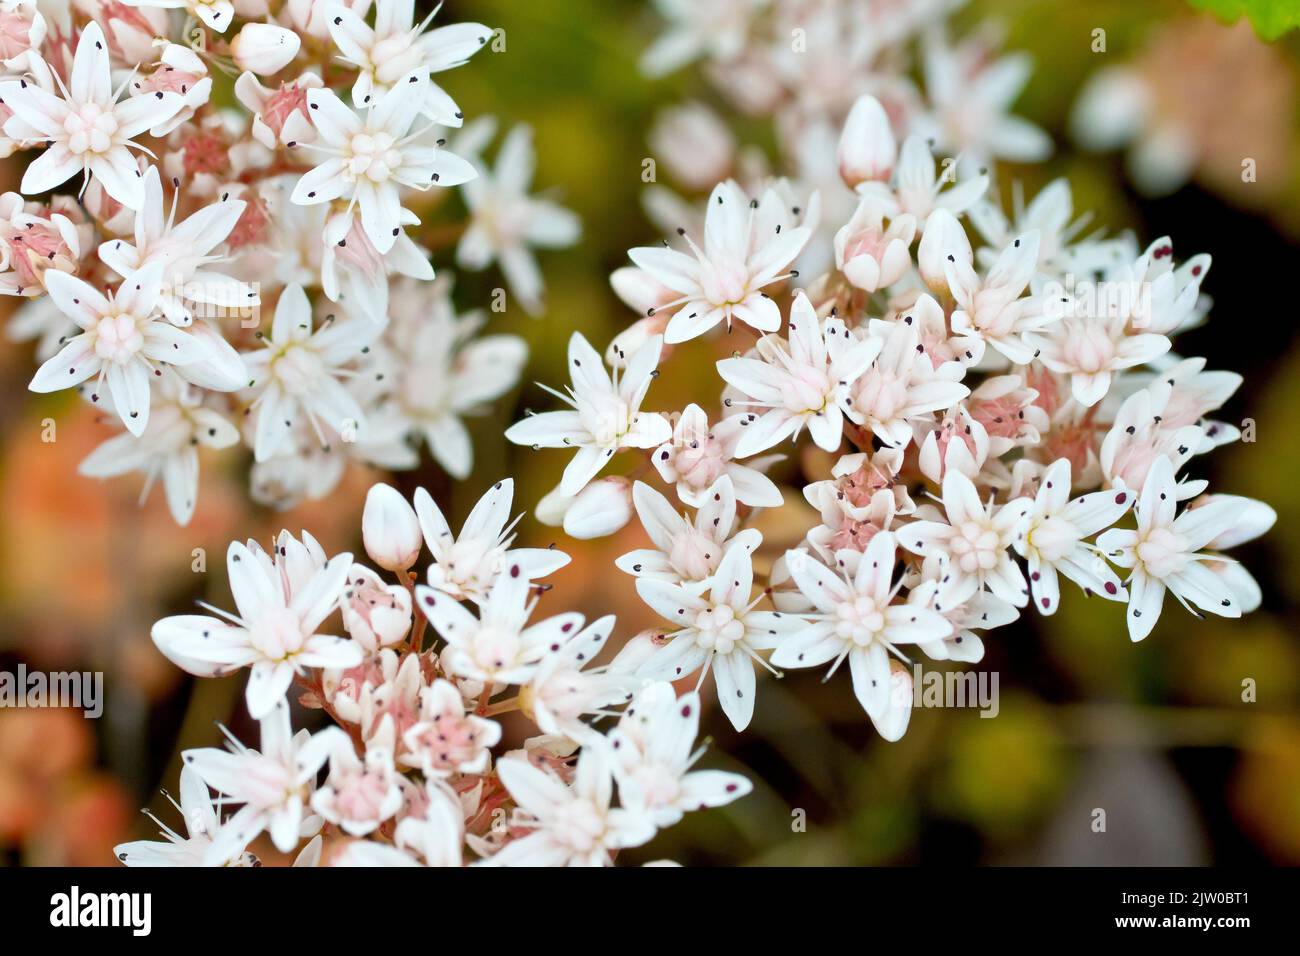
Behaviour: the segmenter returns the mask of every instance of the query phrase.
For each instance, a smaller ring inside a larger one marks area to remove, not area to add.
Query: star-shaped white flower
[[[493,31],[485,25],[471,22],[452,24],[424,32],[438,11],[440,4],[417,26],[414,21],[414,8],[410,0],[376,0],[374,27],[369,26],[358,12],[341,3],[324,3],[329,34],[343,55],[338,58],[358,69],[358,74],[352,88],[352,99],[357,108],[366,108],[410,73],[437,73],[463,65],[491,39]],[[461,111],[448,95],[431,82],[424,102],[415,107],[441,126],[459,127],[463,121]]]
[[[141,840],[117,845],[113,853],[126,867],[192,867],[204,865],[207,853],[221,824],[217,806],[210,793],[208,786],[191,766],[183,766],[180,776],[180,803],[168,795],[168,800],[180,812],[184,822],[184,836],[162,822],[150,812],[144,811],[160,828],[164,841]],[[233,849],[230,857],[215,864],[236,867],[258,865],[253,854]]]
[[[750,793],[753,785],[743,775],[717,770],[691,770],[704,751],[695,747],[702,705],[698,693],[688,692],[679,698],[669,682],[649,682],[638,693],[608,736],[614,774],[623,804],[648,818],[660,829],[679,822],[686,812],[725,805]]]
[[[1241,506],[1229,496],[1178,514],[1173,462],[1161,455],[1151,467],[1135,507],[1137,530],[1112,529],[1099,536],[1097,544],[1110,560],[1121,567],[1131,569],[1127,584],[1129,588],[1128,626],[1130,638],[1136,642],[1149,635],[1160,615],[1166,591],[1170,591],[1194,616],[1203,617],[1196,609],[1228,618],[1241,617],[1242,609],[1230,582],[1207,566],[1207,562],[1232,563],[1232,559],[1201,550],[1233,527],[1240,517]]]
[[[153,625],[151,636],[158,649],[177,666],[197,676],[214,676],[251,666],[245,697],[250,715],[260,720],[281,703],[296,674],[305,668],[349,668],[363,661],[361,646],[351,640],[319,633],[320,625],[336,610],[353,562],[350,554],[337,555],[319,568],[306,567],[290,576],[288,567],[278,565],[260,548],[254,551],[239,542],[231,542],[227,554],[227,572],[238,616],[204,604],[200,605],[219,616],[181,615],[162,619]]]
[[[45,278],[53,304],[82,331],[68,339],[59,352],[40,366],[28,387],[35,392],[53,392],[72,387],[97,376],[90,398],[97,402],[106,385],[114,408],[131,435],[142,436],[149,421],[152,379],[163,377],[162,365],[172,365],[180,376],[188,378],[187,367],[208,361],[212,354],[203,340],[164,321],[157,308],[165,263],[156,261],[123,280],[114,293],[103,294],[81,279],[67,273],[50,271]]]
[[[1102,489],[1070,500],[1071,463],[1063,457],[1051,465],[1041,476],[1038,491],[1028,515],[1024,536],[1013,543],[1016,551],[1027,560],[1031,590],[1036,608],[1045,615],[1054,614],[1059,603],[1058,571],[1090,593],[1123,602],[1128,597],[1117,577],[1103,558],[1100,549],[1083,541],[1112,525],[1132,506],[1133,494],[1125,489]]]
[[[791,307],[788,340],[776,335],[763,336],[756,345],[756,356],[723,359],[716,364],[722,378],[748,398],[744,404],[766,411],[750,412],[735,453],[742,458],[772,447],[807,428],[817,446],[832,452],[840,447],[844,415],[854,418],[850,393],[852,383],[865,372],[882,349],[883,340],[876,337],[856,338],[838,318],[819,319],[807,295],[799,291]]]
[[[872,720],[882,720],[889,706],[891,686],[890,655],[902,656],[896,645],[940,641],[952,634],[952,624],[920,599],[915,603],[894,602],[901,585],[894,582],[897,553],[896,537],[889,530],[875,533],[864,552],[845,550],[836,553],[838,574],[804,550],[787,552],[788,568],[801,593],[812,603],[814,611],[799,614],[810,623],[780,644],[771,659],[777,667],[816,667],[832,661],[832,674],[846,658],[850,665],[855,695]],[[913,590],[934,589],[934,584],[923,584]]]
[[[428,75],[408,74],[360,116],[344,104],[331,89],[309,89],[306,95],[311,119],[319,135],[316,141],[301,147],[323,153],[328,158],[300,178],[291,195],[292,203],[307,205],[344,200],[359,207],[362,229],[380,254],[390,251],[411,215],[401,207],[401,187],[425,190],[435,185],[446,187],[457,185],[477,175],[472,165],[444,150],[419,143],[424,130],[410,131],[429,92]]]
[[[775,332],[781,325],[781,314],[775,302],[761,289],[790,276],[783,273],[801,251],[813,233],[807,226],[792,227],[787,207],[774,189],[767,189],[760,200],[750,200],[734,181],[720,183],[709,196],[702,249],[684,230],[680,232],[692,252],[692,256],[669,248],[645,247],[629,250],[629,258],[650,276],[678,293],[680,297],[655,309],[655,313],[674,310],[665,330],[665,343],[680,343],[701,335],[724,321],[728,327],[736,319],[761,332]]]
[[[508,478],[494,484],[472,508],[457,536],[453,534],[446,519],[431,495],[424,488],[417,488],[414,497],[414,507],[425,541],[435,560],[428,570],[428,586],[457,600],[484,601],[503,571],[516,569],[525,580],[534,581],[555,572],[569,563],[569,555],[554,548],[512,548],[514,527],[521,516],[512,517],[513,479]]]
[[[238,853],[263,831],[268,832],[276,848],[286,853],[294,849],[302,836],[310,835],[320,828],[321,819],[304,815],[314,790],[316,776],[334,746],[351,745],[341,728],[331,726],[313,735],[306,730],[292,734],[287,701],[280,699],[260,718],[261,752],[246,748],[223,729],[234,752],[217,748],[203,748],[184,751],[182,759],[208,786],[225,795],[228,802],[243,803],[242,807],[219,827],[204,854],[204,865],[218,865]]]
[[[672,439],[654,450],[651,457],[656,469],[665,482],[674,483],[680,501],[692,507],[703,507],[710,497],[709,491],[721,476],[730,478],[737,502],[754,507],[778,507],[784,502],[780,490],[759,468],[777,459],[767,458],[743,464],[735,460],[736,447],[744,433],[744,415],[733,415],[710,426],[706,413],[693,402],[682,411],[674,425]]]
[[[737,514],[736,499],[730,479],[724,476],[719,478],[704,497],[693,521],[678,513],[665,496],[639,480],[633,487],[633,502],[638,516],[654,547],[634,550],[618,558],[615,563],[618,568],[639,578],[652,578],[686,586],[696,591],[704,590],[731,545],[738,543],[753,551],[762,537],[756,529],[745,529],[733,535]]]
[[[644,844],[653,837],[657,829],[644,815],[612,806],[613,784],[609,757],[600,745],[582,748],[571,788],[554,775],[533,765],[524,756],[503,757],[497,768],[501,780],[518,807],[510,824],[532,830],[525,836],[513,840],[487,860],[493,866],[603,866],[612,864],[611,851]]]
[[[1024,295],[1037,266],[1039,237],[1035,230],[1013,240],[983,278],[977,273],[966,256],[950,251],[944,263],[946,281],[958,306],[949,319],[954,334],[982,339],[1015,364],[1026,365],[1034,358],[1034,347],[1025,342],[1024,333],[1038,330],[1057,320],[1045,307],[1041,297]]]
[[[580,333],[575,332],[568,343],[568,360],[573,383],[566,394],[541,386],[570,406],[571,410],[542,413],[528,417],[506,429],[505,437],[516,444],[555,448],[576,447],[577,453],[566,468],[559,489],[563,496],[575,497],[621,448],[652,448],[668,440],[673,429],[664,416],[640,410],[661,354],[662,339],[657,336],[649,340],[631,357],[621,376],[616,369],[612,380],[600,356]]]
[[[906,549],[924,557],[937,553],[946,560],[953,575],[974,577],[997,596],[1020,608],[1027,604],[1029,591],[1021,570],[1009,552],[1011,545],[1024,534],[1024,522],[1033,504],[1029,498],[1016,498],[998,507],[990,501],[987,507],[981,502],[973,482],[958,470],[950,468],[943,477],[942,498],[947,521],[925,520],[915,521],[897,529],[899,543]]]
[[[758,652],[776,647],[780,636],[794,632],[804,625],[798,619],[778,612],[755,610],[764,595],[751,599],[753,583],[752,550],[756,542],[736,541],[723,557],[708,591],[700,593],[677,584],[651,578],[638,578],[637,590],[642,599],[665,620],[679,627],[663,635],[666,641],[635,671],[645,679],[674,681],[701,669],[699,684],[712,668],[720,704],[737,731],[747,727],[752,717],[756,685],[754,664],[771,668]]]
[[[141,174],[130,148],[141,148],[132,140],[173,115],[184,106],[183,97],[173,92],[156,91],[119,100],[123,88],[112,91],[108,46],[101,27],[93,20],[81,31],[66,88],[56,74],[52,74],[62,96],[56,96],[37,83],[21,78],[0,84],[0,98],[12,114],[4,123],[5,135],[22,142],[48,144],[41,154],[27,167],[20,187],[24,194],[33,195],[52,190],[82,170],[97,179],[111,197],[130,209],[139,210],[144,206],[145,192]]]

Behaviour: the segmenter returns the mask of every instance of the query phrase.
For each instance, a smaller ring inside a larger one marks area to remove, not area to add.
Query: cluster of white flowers
[[[282,532],[269,552],[252,541],[231,543],[226,564],[237,611],[169,617],[153,626],[154,643],[171,661],[196,676],[213,677],[248,667],[246,706],[261,728],[261,749],[252,751],[228,734],[230,749],[206,748],[184,752],[180,794],[187,835],[162,826],[166,842],[136,842],[116,848],[126,865],[246,865],[256,862],[246,847],[264,832],[282,853],[301,848],[296,864],[460,866],[467,852],[492,865],[605,865],[619,849],[643,845],[688,812],[723,805],[749,792],[751,783],[734,772],[694,769],[701,700],[695,692],[678,695],[670,683],[640,680],[625,666],[590,666],[615,629],[612,615],[590,622],[570,611],[541,618],[536,605],[555,600],[538,581],[570,562],[558,549],[513,548],[512,483],[508,478],[487,491],[456,534],[423,488],[411,503],[388,484],[371,487],[361,525],[367,555],[393,582],[347,553],[328,557],[313,537]],[[323,709],[336,724],[315,734],[291,730],[286,693],[297,681],[304,705]],[[516,750],[494,755],[503,729],[494,717],[521,711],[540,731]],[[337,610],[347,638],[320,633]],[[423,580],[414,571],[426,545],[433,559]]]
[[[636,516],[654,544],[617,562],[664,625],[633,640],[617,659],[644,680],[714,676],[721,706],[738,730],[752,720],[757,670],[849,665],[855,695],[883,737],[904,734],[913,704],[911,647],[933,659],[976,663],[985,653],[981,633],[1011,623],[1030,605],[1043,616],[1057,611],[1062,576],[1089,595],[1126,604],[1129,636],[1143,640],[1158,620],[1167,591],[1191,613],[1237,617],[1261,603],[1252,575],[1222,551],[1267,531],[1277,516],[1264,503],[1206,491],[1207,481],[1180,474],[1200,455],[1241,437],[1237,427],[1211,419],[1242,379],[1173,353],[1172,337],[1205,319],[1207,254],[1177,264],[1167,237],[1142,248],[1129,236],[1080,235],[1067,182],[1056,180],[1026,205],[1018,194],[1009,214],[991,193],[993,160],[1037,161],[1051,148],[1047,135],[1005,111],[1029,75],[1023,57],[997,57],[981,39],[951,48],[934,23],[942,3],[666,2],[658,4],[674,24],[645,57],[651,71],[703,56],[720,90],[748,112],[772,115],[790,175],[777,178],[736,149],[722,121],[698,104],[670,111],[651,136],[659,158],[689,188],[729,174],[700,205],[650,186],[651,215],[675,217],[676,240],[628,252],[633,264],[612,275],[613,288],[641,317],[612,341],[603,358],[578,334],[570,342],[568,410],[532,415],[505,433],[517,443],[577,451],[539,515],[581,538],[613,533]],[[643,410],[648,384],[673,347],[724,328],[736,351],[716,364],[722,387],[715,418],[695,403],[680,412]],[[784,502],[783,488],[764,474],[806,433],[823,455],[794,455],[802,468],[781,470],[819,516],[798,546],[775,556],[764,588],[754,590],[755,516]],[[647,457],[623,476],[591,480],[623,449]],[[693,517],[643,481],[652,466]],[[905,72],[919,48],[925,92]]]
[[[99,477],[142,471],[148,487],[160,476],[172,514],[183,525],[194,513],[199,481],[199,447],[249,446],[253,498],[279,507],[329,493],[351,460],[395,470],[417,466],[421,444],[455,478],[469,474],[473,457],[463,419],[513,387],[527,355],[522,339],[499,335],[468,341],[482,320],[452,313],[447,275],[434,288],[430,251],[417,242],[418,213],[461,185],[470,219],[447,226],[461,235],[456,263],[475,271],[499,262],[516,299],[529,312],[539,309],[544,291],[530,248],[570,245],[580,230],[571,212],[529,194],[533,155],[529,130],[518,126],[505,137],[493,170],[480,157],[496,127],[485,117],[460,130],[456,152],[447,150],[442,129],[463,127],[462,112],[431,76],[460,65],[496,42],[492,29],[472,22],[439,27],[416,21],[410,0],[329,2],[248,0],[52,4],[11,0],[0,5],[0,156],[29,155],[19,192],[0,195],[0,293],[24,298],[8,328],[13,340],[35,339],[40,366],[29,388],[44,393],[73,388],[126,428],[87,458],[81,471]]]

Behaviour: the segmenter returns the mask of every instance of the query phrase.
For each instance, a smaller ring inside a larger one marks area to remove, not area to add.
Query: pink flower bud
[[[845,123],[839,143],[837,154],[840,174],[850,189],[867,180],[884,181],[890,179],[897,156],[897,146],[888,116],[879,101],[871,95],[862,95],[854,104]]]
[[[231,43],[232,57],[240,68],[258,75],[268,76],[276,73],[289,64],[296,56],[300,48],[300,38],[296,33],[279,26],[263,23],[246,23]]]
[[[380,566],[389,571],[403,571],[415,564],[423,544],[423,538],[416,514],[410,503],[395,489],[386,484],[379,483],[372,486],[368,493],[362,516],[363,542],[368,555]]]
[[[623,477],[609,477],[591,483],[576,496],[564,515],[563,526],[566,533],[575,538],[588,539],[610,535],[624,527],[633,515],[630,483]]]

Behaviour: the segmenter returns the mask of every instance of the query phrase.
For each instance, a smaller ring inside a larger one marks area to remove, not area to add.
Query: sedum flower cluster
[[[580,232],[576,217],[551,201],[529,196],[534,154],[527,126],[508,132],[491,167],[481,158],[496,129],[489,116],[467,124],[455,100],[433,79],[497,44],[493,30],[477,22],[435,26],[402,0],[327,2],[242,0],[51,4],[17,0],[0,5],[0,153],[24,164],[19,191],[0,195],[0,293],[22,299],[7,328],[11,339],[36,341],[35,393],[73,390],[123,429],[87,457],[80,470],[93,478],[141,472],[148,488],[160,479],[174,519],[187,524],[198,500],[200,448],[248,447],[252,497],[282,507],[330,493],[351,460],[391,470],[416,467],[423,447],[454,478],[469,474],[473,456],[464,422],[513,387],[527,357],[522,338],[477,335],[483,316],[454,313],[448,272],[435,280],[425,236],[459,236],[456,264],[471,271],[499,263],[515,299],[529,312],[540,309],[544,290],[531,248],[570,245]],[[459,185],[469,217],[432,231],[421,223]]]

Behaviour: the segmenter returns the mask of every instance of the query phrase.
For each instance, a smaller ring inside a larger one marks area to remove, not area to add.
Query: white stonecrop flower
[[[1079,313],[1067,305],[1065,316],[1040,333],[1027,333],[1023,340],[1036,351],[1036,357],[1051,371],[1070,375],[1072,396],[1079,404],[1088,407],[1096,405],[1110,392],[1115,374],[1120,371],[1149,363],[1168,352],[1171,346],[1169,339],[1162,334],[1135,331],[1123,309],[1114,307],[1118,299],[1137,294],[1137,290],[1120,283],[1100,282],[1096,294],[1096,304],[1087,306]]]
[[[259,75],[270,76],[277,73],[295,59],[301,46],[301,38],[292,31],[274,24],[250,22],[244,24],[237,35],[231,42],[231,55],[238,69]]]
[[[360,356],[362,350],[377,338],[382,329],[367,319],[328,320],[313,332],[312,306],[301,285],[286,286],[277,302],[270,335],[264,337],[264,348],[243,356],[251,377],[248,387],[259,392],[253,406],[258,414],[253,452],[258,463],[274,458],[290,439],[294,428],[305,416],[322,447],[330,446],[329,436],[356,432],[364,427],[364,414],[357,400],[344,384],[341,367]]]
[[[533,831],[512,841],[487,861],[494,866],[603,866],[612,863],[611,851],[646,844],[654,835],[657,827],[641,813],[610,806],[614,792],[610,761],[603,745],[584,747],[578,759],[575,777],[571,787],[552,774],[531,764],[525,757],[509,756],[498,762],[498,775],[518,807],[510,823]]]
[[[513,529],[520,517],[511,518],[514,484],[509,478],[494,484],[475,505],[463,524],[459,535],[453,535],[449,524],[431,495],[424,488],[417,488],[414,497],[414,508],[426,543],[435,560],[427,572],[428,586],[456,600],[470,600],[479,603],[486,599],[494,584],[506,570],[517,571],[526,581],[534,581],[555,572],[569,563],[569,555],[554,548],[511,548],[514,538]]]
[[[500,742],[501,728],[497,722],[467,712],[464,698],[455,684],[440,678],[419,692],[420,706],[417,720],[403,734],[404,751],[398,761],[404,765],[417,768],[428,778],[443,778],[458,774],[478,774],[487,771],[491,756],[490,748]]]
[[[812,233],[808,226],[792,226],[786,205],[774,189],[766,190],[760,200],[749,200],[736,182],[728,181],[715,187],[708,202],[702,249],[682,230],[692,256],[667,248],[646,247],[629,250],[630,259],[653,278],[678,293],[678,298],[654,309],[655,313],[672,309],[663,340],[671,345],[693,339],[725,321],[729,329],[734,319],[762,332],[775,332],[781,325],[780,309],[762,289],[789,276],[784,272],[806,245]]]
[[[40,84],[23,79],[0,82],[0,97],[11,114],[4,124],[4,135],[20,142],[47,145],[24,173],[20,190],[30,196],[51,190],[81,171],[94,176],[111,197],[130,209],[140,210],[145,202],[144,188],[136,159],[129,150],[140,147],[132,140],[174,115],[185,103],[177,93],[158,91],[118,100],[123,89],[113,92],[107,40],[99,23],[92,21],[80,33],[67,87],[57,80],[62,96],[55,95]]]
[[[990,177],[983,173],[964,178],[959,184],[955,177],[956,169],[945,164],[943,177],[936,175],[935,158],[924,136],[914,134],[907,137],[896,157],[892,153],[877,162],[893,170],[893,177],[870,177],[869,181],[859,183],[856,188],[859,196],[878,204],[886,218],[894,219],[903,216],[912,216],[918,225],[928,224],[931,214],[939,210],[956,217],[975,205],[987,191]]]
[[[404,800],[393,758],[392,726],[389,722],[385,736],[367,740],[364,756],[359,757],[351,740],[344,734],[334,735],[328,758],[328,774],[325,781],[311,796],[311,808],[325,820],[352,836],[366,836],[395,815],[402,807]]]
[[[778,612],[755,610],[764,595],[751,599],[753,577],[751,541],[736,541],[726,553],[713,576],[710,588],[702,593],[668,581],[651,578],[637,579],[637,592],[650,607],[678,629],[663,634],[664,644],[636,669],[637,676],[652,680],[674,681],[700,670],[698,685],[712,668],[721,706],[735,729],[744,730],[752,718],[756,686],[754,664],[771,668],[758,652],[776,647],[781,636],[796,632],[803,624],[798,619]]]
[[[424,543],[421,527],[415,511],[405,497],[392,486],[382,483],[377,483],[368,490],[362,516],[363,544],[367,553],[374,562],[386,570],[398,572],[412,568],[419,556]]]
[[[1126,601],[1128,596],[1097,546],[1088,544],[1084,540],[1110,527],[1126,513],[1132,504],[1133,494],[1124,489],[1103,489],[1070,500],[1071,466],[1069,459],[1059,459],[1041,475],[1038,491],[1028,515],[1024,536],[1013,543],[1017,553],[1026,558],[1034,606],[1044,615],[1054,614],[1060,601],[1058,572],[1073,581],[1090,594],[1096,594],[1111,600]]]
[[[1152,464],[1135,507],[1137,530],[1111,529],[1098,538],[1097,545],[1113,563],[1131,570],[1127,583],[1129,590],[1128,629],[1131,640],[1140,641],[1150,633],[1161,613],[1166,591],[1170,591],[1194,616],[1203,617],[1196,609],[1228,618],[1240,618],[1242,611],[1236,592],[1226,579],[1208,566],[1209,562],[1234,563],[1230,558],[1202,550],[1232,529],[1243,511],[1230,495],[1178,514],[1173,463],[1168,458],[1161,456]]]
[[[746,529],[734,534],[737,514],[736,499],[729,477],[723,476],[710,488],[692,521],[677,512],[667,498],[647,484],[637,481],[633,487],[633,501],[639,518],[654,547],[627,552],[615,561],[617,568],[636,577],[656,579],[686,586],[696,591],[705,590],[726,553],[733,545],[739,545],[752,552],[761,540],[761,534],[755,529]]]
[[[561,248],[573,245],[581,235],[581,223],[576,215],[553,201],[529,195],[535,163],[530,127],[518,124],[506,135],[491,170],[482,164],[477,176],[463,183],[461,188],[471,219],[457,247],[456,260],[460,268],[480,272],[495,261],[499,263],[510,290],[530,315],[542,312],[544,288],[542,276],[530,248]]]
[[[542,659],[529,682],[520,691],[521,708],[537,725],[542,732],[580,742],[588,742],[600,735],[582,720],[582,716],[610,716],[617,712],[612,709],[629,701],[638,682],[632,676],[607,666],[587,667],[601,651],[613,630],[615,617],[607,614],[569,638],[557,649],[551,649]]]
[[[908,274],[912,264],[910,247],[916,233],[916,219],[909,214],[902,214],[884,226],[882,205],[876,200],[863,198],[853,216],[835,235],[834,244],[836,265],[853,287],[871,293],[891,286]]]
[[[310,89],[306,94],[310,117],[319,139],[302,147],[323,153],[328,157],[298,181],[291,196],[293,203],[308,205],[344,200],[359,207],[362,229],[380,254],[393,248],[405,222],[400,193],[402,187],[425,190],[435,185],[449,187],[462,183],[476,175],[474,168],[464,160],[434,146],[419,143],[424,130],[410,131],[430,90],[428,77],[413,73],[404,77],[361,116],[345,105],[331,89]]]
[[[701,709],[699,694],[690,691],[679,698],[669,682],[648,682],[637,694],[609,735],[609,750],[621,800],[632,810],[649,818],[657,827],[664,828],[679,822],[686,812],[725,805],[751,792],[753,784],[740,774],[717,770],[690,770],[704,750],[695,748]]]
[[[737,446],[736,455],[744,457],[775,446],[807,428],[814,442],[826,451],[837,451],[841,442],[844,416],[857,420],[851,406],[850,385],[865,372],[882,348],[881,338],[856,338],[838,318],[819,319],[808,297],[800,291],[791,307],[788,340],[772,334],[760,339],[755,350],[758,357],[727,358],[716,363],[720,374],[726,382],[748,397],[744,403],[760,411],[748,413],[744,431]]]
[[[776,508],[784,503],[779,487],[758,468],[774,459],[757,460],[748,465],[735,461],[736,449],[744,433],[744,415],[733,415],[710,426],[705,412],[693,402],[682,411],[674,425],[672,439],[654,450],[651,457],[656,469],[665,482],[674,483],[680,501],[692,507],[701,508],[709,498],[709,491],[721,476],[729,478],[738,502],[753,507]]]
[[[368,2],[359,12],[342,3],[325,3],[325,17],[330,36],[343,54],[338,58],[356,68],[358,74],[351,91],[353,102],[358,109],[368,108],[379,97],[412,73],[427,75],[461,66],[486,45],[494,31],[480,23],[457,23],[424,32],[440,7],[436,7],[418,26],[414,21],[414,5],[408,0],[376,0],[374,27],[369,26],[363,18]],[[458,127],[463,122],[461,111],[446,93],[431,81],[425,99],[414,104],[415,109],[440,125]]]
[[[412,623],[412,601],[410,591],[400,585],[386,583],[373,571],[360,564],[353,564],[340,603],[344,629],[369,654],[374,654],[382,648],[394,645],[406,638]]]
[[[442,657],[443,664],[455,677],[487,683],[524,684],[531,680],[539,662],[548,651],[558,649],[567,636],[579,630],[584,622],[581,614],[567,611],[530,626],[527,622],[536,601],[529,601],[532,584],[520,563],[511,562],[498,576],[486,598],[478,602],[479,612],[477,617],[447,594],[423,585],[416,588],[418,605],[438,634],[448,645]]]
[[[243,803],[241,809],[219,826],[203,856],[204,865],[219,865],[239,853],[258,835],[267,831],[277,849],[286,853],[294,850],[302,836],[312,835],[321,826],[319,818],[304,816],[315,787],[316,776],[333,748],[349,741],[340,728],[331,726],[313,735],[305,730],[292,734],[287,701],[280,700],[260,719],[261,752],[246,748],[226,732],[233,752],[216,748],[189,749],[182,754],[183,761],[206,785],[226,796],[225,803]]]
[[[942,641],[953,633],[952,623],[928,607],[925,596],[912,603],[894,602],[901,585],[894,582],[898,543],[890,531],[882,531],[874,535],[864,552],[848,550],[837,552],[837,568],[832,570],[805,551],[787,552],[788,569],[801,593],[812,603],[814,610],[797,615],[808,623],[778,646],[771,659],[774,666],[795,668],[820,666],[832,661],[832,674],[846,658],[850,666],[855,696],[873,721],[883,721],[889,709],[891,688],[890,655],[902,656],[896,645]],[[933,594],[932,582],[912,590]]]
[[[1022,571],[1009,553],[1010,546],[1024,535],[1025,520],[1033,504],[1028,498],[1016,498],[1000,506],[982,503],[973,482],[958,470],[949,468],[942,481],[942,499],[946,520],[921,520],[912,522],[898,529],[898,541],[908,550],[923,557],[938,553],[955,576],[972,576],[996,596],[1018,607],[1027,605],[1029,592]]]
[[[621,448],[652,448],[668,440],[673,430],[666,417],[640,409],[659,361],[663,340],[657,336],[649,340],[630,358],[621,376],[616,369],[612,380],[600,356],[580,333],[575,332],[568,343],[568,361],[573,383],[566,394],[541,386],[570,406],[570,410],[540,413],[528,417],[506,429],[505,437],[516,444],[555,448],[574,447],[578,450],[564,472],[559,493],[575,497]]]
[[[168,795],[168,800],[180,813],[184,822],[184,836],[162,822],[150,812],[144,811],[160,828],[165,841],[134,841],[114,847],[114,855],[127,867],[202,867],[208,859],[208,850],[221,825],[217,806],[207,786],[191,766],[183,766],[180,775],[180,803]],[[212,865],[240,867],[257,865],[257,858],[241,849],[232,849],[229,858],[213,861]]]
[[[351,640],[319,633],[320,626],[337,608],[353,563],[351,554],[340,554],[317,568],[305,568],[297,583],[261,549],[252,550],[240,542],[232,542],[227,551],[227,572],[238,615],[201,605],[219,616],[181,615],[162,619],[153,625],[151,636],[158,649],[176,665],[197,676],[212,676],[251,666],[245,697],[249,712],[257,720],[267,715],[282,701],[297,672],[308,667],[346,668],[360,664],[364,656],[360,645]]]
[[[164,263],[158,261],[125,278],[115,291],[105,295],[81,279],[62,272],[47,272],[46,283],[53,304],[81,330],[38,369],[29,386],[32,391],[53,393],[97,377],[90,397],[97,402],[106,385],[114,409],[131,435],[141,436],[148,425],[151,405],[151,379],[163,377],[162,365],[171,365],[180,376],[187,377],[187,368],[210,358],[209,348],[198,338],[165,322],[158,309]]]
[[[127,431],[105,441],[80,463],[77,470],[87,477],[108,478],[136,471],[146,475],[141,501],[147,497],[155,481],[161,479],[168,507],[178,525],[185,526],[193,516],[199,488],[199,447],[222,449],[239,443],[239,430],[217,411],[202,405],[200,393],[177,376],[168,374],[163,376],[153,402],[147,427],[139,438]]]
[[[1017,238],[1003,252],[984,277],[978,275],[968,259],[950,252],[944,266],[948,286],[958,305],[950,320],[953,333],[981,339],[1016,365],[1027,365],[1034,357],[1034,348],[1025,341],[1024,335],[1049,325],[1058,319],[1046,310],[1040,297],[1024,295],[1036,268],[1039,238],[1036,230]]]
[[[223,198],[202,208],[178,224],[174,221],[181,191],[177,185],[170,213],[165,212],[162,184],[157,167],[150,167],[144,174],[145,201],[135,217],[134,244],[122,239],[111,239],[101,244],[97,252],[101,260],[120,276],[126,277],[155,262],[164,263],[163,284],[159,298],[159,307],[168,320],[179,326],[189,325],[193,319],[193,304],[211,305],[227,309],[248,309],[261,304],[255,287],[207,267],[224,257],[211,254],[230,234],[247,207],[243,200]]]

